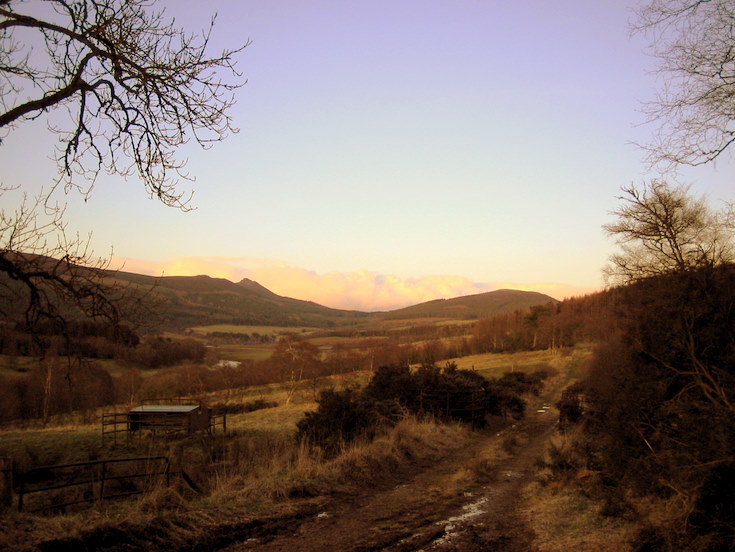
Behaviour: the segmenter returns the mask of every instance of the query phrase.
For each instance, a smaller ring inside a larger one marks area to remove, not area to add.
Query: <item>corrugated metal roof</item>
[[[188,413],[200,408],[199,405],[143,405],[130,410],[131,413]]]

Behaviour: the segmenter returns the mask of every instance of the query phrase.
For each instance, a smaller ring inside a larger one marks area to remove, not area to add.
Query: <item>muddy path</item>
[[[250,532],[241,532],[237,541],[218,549],[222,552],[241,552],[248,551],[349,552],[385,551],[394,552],[425,551],[501,551],[518,552],[531,550],[532,535],[518,511],[521,489],[533,478],[534,462],[541,456],[546,439],[553,430],[557,419],[555,409],[541,412],[532,410],[524,420],[499,430],[478,433],[472,444],[431,465],[415,466],[405,473],[389,474],[381,486],[354,494],[307,502],[288,514],[265,521]]]

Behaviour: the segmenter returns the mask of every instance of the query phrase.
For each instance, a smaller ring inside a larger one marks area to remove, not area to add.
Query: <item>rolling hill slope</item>
[[[402,320],[422,318],[436,318],[454,320],[471,320],[558,301],[547,295],[536,292],[505,289],[448,299],[439,299],[387,312],[372,313],[329,308],[313,302],[280,296],[254,281],[245,279],[237,283],[225,279],[206,276],[172,276],[156,278],[137,274],[116,272],[114,278],[131,282],[139,286],[152,287],[156,295],[163,300],[161,308],[162,325],[179,328],[211,324],[239,324],[330,327],[365,324],[373,321]]]
[[[149,287],[160,302],[159,310],[161,325],[178,328],[212,324],[232,324],[324,327],[355,324],[371,316],[367,313],[329,308],[312,302],[279,296],[256,282],[246,279],[236,283],[225,279],[206,276],[172,276],[156,278],[137,274],[119,272],[114,274],[114,278],[132,283],[137,286]]]
[[[459,297],[450,299],[440,299],[427,302],[392,311],[382,314],[383,318],[387,320],[394,320],[424,318],[441,318],[460,319],[464,320],[481,318],[550,303],[557,303],[558,301],[547,295],[536,292],[504,289],[484,293]]]
[[[449,299],[439,299],[388,312],[372,313],[334,309],[312,302],[277,295],[256,282],[245,279],[238,283],[223,279],[206,276],[172,276],[155,279],[150,277],[149,285],[156,283],[155,293],[165,299],[161,314],[169,321],[167,325],[181,328],[199,325],[227,323],[232,324],[243,324],[330,327],[365,324],[374,321],[387,321],[423,318],[436,318],[452,320],[471,320],[558,301],[541,293],[506,289]],[[140,275],[135,275],[135,280],[141,284]]]
[[[103,271],[105,284],[112,286],[112,293],[119,293],[120,297],[132,297],[131,301],[140,301],[140,296],[147,296],[152,306],[147,311],[150,315],[146,322],[153,328],[183,329],[194,326],[218,324],[331,327],[365,325],[382,322],[414,319],[471,320],[557,301],[541,293],[512,290],[501,290],[449,299],[439,299],[388,312],[363,312],[330,308],[316,303],[277,295],[255,281],[245,279],[237,283],[221,278],[206,276],[174,276],[156,277],[121,271]],[[5,296],[6,302],[14,297],[12,290],[13,281],[0,275],[0,283],[11,292]],[[23,313],[24,304],[18,294],[18,305],[6,304],[6,311]],[[37,265],[43,267],[44,259],[40,258]],[[51,265],[59,262],[52,259],[47,259]],[[71,316],[74,311],[73,306],[68,309]]]

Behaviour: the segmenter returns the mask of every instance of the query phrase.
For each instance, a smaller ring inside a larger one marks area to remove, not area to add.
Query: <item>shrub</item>
[[[459,370],[451,363],[443,368],[432,365],[424,365],[413,371],[406,365],[380,367],[362,392],[355,390],[337,391],[331,390],[320,393],[317,411],[307,413],[297,425],[299,438],[319,447],[329,454],[336,454],[344,444],[362,435],[372,436],[380,423],[393,424],[407,415],[428,415],[440,420],[465,422],[475,427],[485,427],[488,415],[509,416],[519,420],[524,414],[525,404],[519,394],[518,389],[531,389],[535,384],[533,379],[513,376],[490,381],[474,371]]]
[[[317,400],[318,406],[317,410],[305,413],[304,417],[297,423],[297,439],[319,447],[329,456],[335,455],[341,451],[344,445],[362,435],[372,436],[374,432],[377,422],[374,409],[361,397],[359,392],[351,389],[342,391],[326,390],[321,392]]]
[[[583,415],[582,396],[582,388],[581,384],[577,383],[570,386],[562,392],[562,397],[555,405],[559,412],[559,425],[561,430],[564,430],[571,426],[578,424],[581,420]]]

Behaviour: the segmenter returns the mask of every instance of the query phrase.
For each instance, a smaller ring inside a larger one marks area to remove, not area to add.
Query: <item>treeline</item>
[[[43,359],[21,376],[0,376],[0,423],[13,421],[38,419],[47,421],[51,416],[88,411],[101,407],[117,404],[138,404],[142,398],[184,396],[237,386],[245,381],[239,373],[233,374],[230,369],[211,370],[202,364],[190,364],[168,369],[146,377],[141,369],[133,367],[126,368],[120,375],[113,377],[107,369],[97,362],[88,360],[54,356]]]
[[[610,318],[610,310],[615,300],[613,291],[604,291],[584,296],[566,299],[559,303],[552,303],[532,307],[528,310],[521,310],[480,320],[473,325],[472,337],[468,345],[473,354],[492,352],[511,352],[523,350],[548,349],[570,347],[579,343],[595,341],[605,336],[608,330]]]
[[[398,331],[389,330],[374,334],[373,339],[363,340],[352,346],[338,344],[328,355],[325,361],[339,364],[343,357],[365,369],[373,369],[380,365],[429,364],[474,354],[495,353],[509,353],[521,351],[568,348],[580,343],[593,342],[605,337],[609,333],[612,309],[616,301],[614,289],[585,296],[497,315],[479,320],[471,325],[422,326]],[[355,334],[342,334],[345,337],[355,337]]]
[[[208,341],[214,344],[221,343],[236,343],[241,344],[258,343],[265,344],[274,343],[276,340],[276,336],[269,334],[261,334],[258,332],[247,333],[231,332],[215,331],[207,334]]]
[[[41,358],[58,356],[73,358],[96,359],[114,359],[143,368],[157,368],[176,365],[184,361],[203,362],[207,347],[201,342],[191,338],[181,339],[164,338],[159,336],[149,336],[142,339],[129,327],[82,320],[69,320],[62,326],[53,321],[36,325],[32,331],[20,325],[0,324],[0,354],[12,357],[37,357]]]
[[[193,339],[174,339],[151,336],[141,339],[131,331],[108,328],[101,324],[73,322],[67,326],[73,330],[72,337],[59,335],[54,327],[50,327],[35,335],[5,325],[0,332],[0,342],[7,367],[18,375],[0,376],[0,422],[23,419],[47,419],[54,415],[87,410],[118,403],[131,403],[147,396],[171,396],[223,388],[236,381],[225,372],[213,375],[203,364],[207,350],[204,344]],[[176,366],[181,366],[171,374],[156,374],[148,378],[143,378],[142,370]],[[113,359],[125,370],[115,378],[99,361]],[[25,362],[24,357],[39,355],[32,363]]]
[[[273,355],[267,360],[211,369],[205,365],[207,347],[200,341],[191,338],[177,339],[149,336],[142,339],[132,333],[113,333],[102,325],[82,324],[75,326],[75,349],[63,349],[63,339],[51,329],[36,338],[44,345],[45,356],[42,361],[18,377],[0,377],[0,422],[16,419],[47,418],[52,415],[113,404],[134,404],[142,398],[193,395],[224,389],[288,382],[295,386],[306,380],[360,370],[374,370],[381,366],[430,365],[471,354],[571,346],[606,334],[605,323],[612,296],[608,292],[479,320],[473,326],[426,326],[361,340],[354,346],[337,343],[325,354],[298,332],[279,336]],[[6,354],[19,351],[20,342],[29,345],[22,353],[37,352],[38,343],[23,332],[4,326],[0,332],[0,342]],[[114,378],[93,360],[114,358],[125,370]],[[171,367],[143,377],[142,370]],[[65,356],[70,350],[78,354]]]
[[[113,325],[94,321],[69,319],[62,324],[55,320],[44,321],[35,324],[32,330],[23,324],[14,324],[6,323],[0,324],[0,354],[11,356],[44,356],[49,350],[62,356],[95,358],[113,358],[124,356],[126,351],[137,346],[140,342],[139,336],[130,328],[124,325]]]

